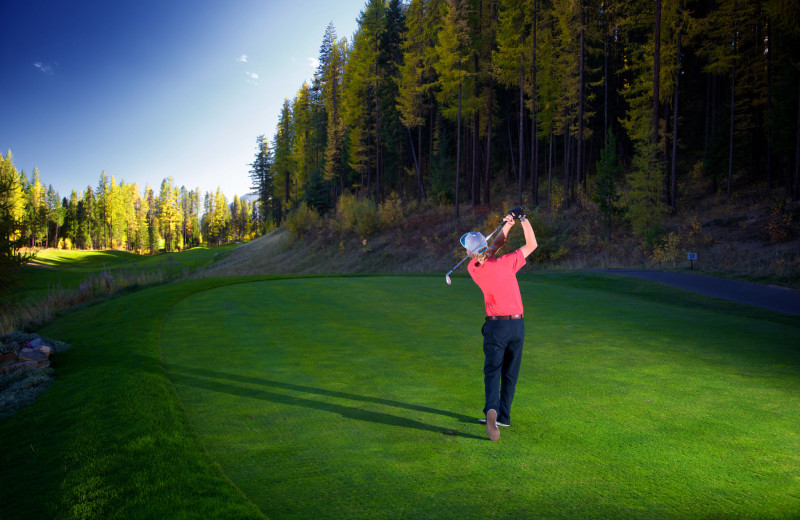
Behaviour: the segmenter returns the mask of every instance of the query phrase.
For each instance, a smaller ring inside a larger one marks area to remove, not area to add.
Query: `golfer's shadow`
[[[333,403],[271,391],[266,388],[273,388],[382,405],[455,418],[462,423],[474,423],[475,419],[458,413],[376,397],[365,396],[344,392],[275,381],[266,379],[169,364],[165,368],[175,383],[188,385],[247,398],[255,398],[292,406],[299,406],[339,414],[348,418],[393,426],[411,428],[461,437],[485,440],[482,437],[428,424],[415,420],[386,413],[367,410],[356,407]],[[241,383],[258,386],[242,386]]]

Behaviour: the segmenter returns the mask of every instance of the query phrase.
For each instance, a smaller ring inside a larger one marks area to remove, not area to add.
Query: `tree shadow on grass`
[[[176,384],[182,384],[243,397],[260,399],[292,406],[297,406],[334,413],[352,419],[399,427],[411,428],[453,436],[484,440],[484,437],[435,426],[415,420],[386,413],[366,410],[356,407],[326,402],[308,398],[274,392],[263,388],[256,389],[240,384],[246,384],[304,393],[396,407],[426,413],[453,417],[463,423],[475,423],[475,419],[461,414],[387,399],[274,381],[266,379],[169,364],[166,371]]]

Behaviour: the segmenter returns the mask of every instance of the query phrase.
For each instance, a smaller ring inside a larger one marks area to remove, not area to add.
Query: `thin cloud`
[[[245,63],[249,62],[248,61],[248,56],[245,54],[243,54],[237,61]]]
[[[319,60],[316,58],[307,58],[310,67],[314,69],[318,68],[319,64]]]
[[[40,62],[35,62],[34,64],[33,62],[33,67],[37,69],[41,72],[47,75],[53,75],[53,66]]]
[[[257,85],[259,81],[259,75],[256,73],[250,72],[245,73],[248,77],[248,83],[255,84]]]

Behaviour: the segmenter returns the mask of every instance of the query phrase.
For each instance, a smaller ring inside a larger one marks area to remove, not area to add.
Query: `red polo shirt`
[[[517,280],[515,275],[526,263],[522,250],[518,250],[498,258],[490,258],[478,267],[476,260],[471,260],[468,266],[468,270],[473,280],[483,292],[487,316],[497,316],[523,314],[523,308],[521,296]]]

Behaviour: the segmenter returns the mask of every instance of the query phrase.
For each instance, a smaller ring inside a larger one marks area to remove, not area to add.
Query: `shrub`
[[[397,226],[403,222],[404,216],[402,202],[395,192],[391,192],[393,193],[379,206],[378,211],[379,221],[382,228],[385,229],[391,228]]]
[[[318,213],[303,201],[296,209],[287,216],[286,221],[286,225],[291,235],[295,238],[301,238],[309,231],[320,226],[321,219]]]
[[[380,223],[377,205],[370,199],[359,200],[353,195],[348,193],[340,196],[338,201],[334,218],[331,226],[340,233],[355,232],[362,236],[368,236],[376,232],[380,229]]]
[[[550,211],[554,213],[558,212],[562,207],[566,201],[566,197],[564,188],[560,182],[554,182],[551,187],[550,202]]]
[[[358,234],[362,236],[369,236],[380,230],[380,223],[377,206],[372,200],[367,199],[360,202],[354,206],[356,223],[355,228]]]
[[[792,229],[792,214],[786,208],[785,200],[774,201],[770,209],[770,214],[766,225],[766,229],[770,244],[775,244],[785,242],[791,239],[793,234]]]
[[[559,229],[558,223],[554,218],[547,214],[537,209],[533,211],[528,211],[527,215],[535,234],[538,246],[534,254],[529,257],[528,261],[539,263],[555,262],[564,258],[570,251],[565,245],[567,234],[565,229]],[[512,240],[512,245],[519,247],[524,244],[524,235],[515,242]]]
[[[698,248],[710,245],[712,238],[702,230],[702,226],[696,216],[691,216],[677,231],[671,232],[659,240],[652,249],[649,255],[650,260],[655,264],[675,263],[683,261],[686,257],[686,253],[691,252],[695,252]]]

